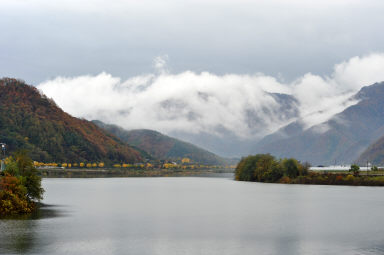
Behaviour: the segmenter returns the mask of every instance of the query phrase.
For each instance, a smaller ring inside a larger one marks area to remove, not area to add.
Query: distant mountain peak
[[[288,125],[276,132],[262,139],[254,148],[254,152],[268,152],[279,157],[293,157],[316,164],[352,163],[358,156],[369,144],[377,139],[384,134],[384,82],[380,82],[372,85],[364,87],[352,97],[359,101],[325,122],[306,129],[304,125],[299,121],[294,122]]]

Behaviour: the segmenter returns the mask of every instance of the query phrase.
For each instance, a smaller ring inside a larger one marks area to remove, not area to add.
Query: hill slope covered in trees
[[[20,149],[28,149],[33,160],[48,162],[71,162],[94,161],[103,161],[107,163],[118,162],[137,162],[141,160],[141,154],[131,147],[89,121],[73,117],[63,111],[55,104],[53,100],[49,99],[34,87],[26,84],[22,81],[3,77],[0,81],[0,142],[7,143],[7,153]]]
[[[153,157],[159,159],[165,159],[188,158],[195,162],[212,165],[220,165],[225,164],[225,160],[222,158],[210,152],[191,144],[162,134],[156,131],[144,129],[130,130],[126,130],[118,126],[106,124],[100,121],[94,120],[95,124],[118,137],[123,141],[128,143],[146,152]]]

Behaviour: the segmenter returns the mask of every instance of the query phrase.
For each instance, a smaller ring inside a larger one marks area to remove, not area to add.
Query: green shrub
[[[359,176],[360,172],[360,167],[358,165],[354,164],[352,164],[349,170],[350,173],[351,171],[354,175],[355,176]]]
[[[235,180],[248,181],[271,182],[278,182],[283,176],[287,176],[291,179],[293,179],[300,175],[304,176],[309,174],[309,169],[310,165],[306,163],[302,165],[296,159],[290,158],[291,159],[276,160],[272,155],[268,154],[258,154],[242,158],[238,164],[235,171]]]

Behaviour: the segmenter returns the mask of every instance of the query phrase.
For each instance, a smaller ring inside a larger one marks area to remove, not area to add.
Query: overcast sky
[[[319,75],[330,75],[334,70],[334,65],[356,56],[363,56],[371,53],[384,52],[384,33],[382,33],[384,21],[384,0],[323,0],[319,1],[299,0],[270,0],[266,1],[228,0],[130,0],[96,0],[92,1],[70,0],[0,0],[0,76],[15,77],[36,85],[44,81],[53,79],[58,76],[73,77],[83,75],[99,75],[102,71],[124,80],[131,77],[155,72],[154,67],[154,59],[159,56],[167,59],[169,72],[174,74],[190,71],[198,73],[203,71],[218,75],[229,74],[251,74],[262,73],[275,77],[281,81],[289,82],[309,72]]]

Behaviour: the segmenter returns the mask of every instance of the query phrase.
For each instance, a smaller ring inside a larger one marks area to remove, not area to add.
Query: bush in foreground
[[[0,215],[30,213],[35,207],[35,202],[41,200],[44,191],[41,185],[41,177],[37,176],[37,171],[33,164],[33,162],[28,156],[26,151],[18,151],[14,156],[7,159],[7,166],[0,179]]]

